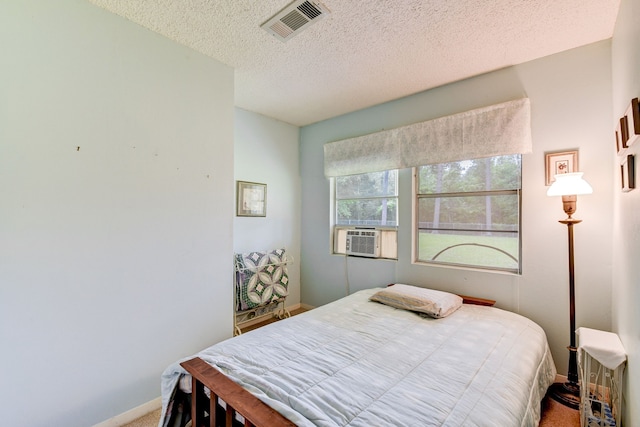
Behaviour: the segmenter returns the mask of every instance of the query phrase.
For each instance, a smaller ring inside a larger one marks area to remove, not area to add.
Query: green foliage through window
[[[416,199],[417,213],[417,261],[518,272],[520,272],[520,225],[521,155],[509,155],[417,167]]]
[[[397,226],[398,190],[398,170],[393,170],[338,177],[335,182],[336,216],[336,225],[371,226]]]

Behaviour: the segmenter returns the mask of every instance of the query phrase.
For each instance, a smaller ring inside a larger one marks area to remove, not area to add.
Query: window
[[[398,192],[398,170],[385,171],[335,177],[335,182],[333,252],[337,254],[344,254],[346,250],[346,230],[358,227],[380,229],[380,258],[397,259]]]
[[[521,155],[506,155],[487,158],[422,166],[415,168],[416,182],[416,208],[415,223],[416,261],[421,262],[470,267],[521,273],[520,250]]]
[[[361,226],[397,226],[398,186],[398,170],[393,170],[386,171],[336,177],[335,182],[335,225]]]

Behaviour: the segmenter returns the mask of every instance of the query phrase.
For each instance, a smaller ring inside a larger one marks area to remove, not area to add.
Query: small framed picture
[[[626,135],[625,148],[630,146],[634,144],[640,136],[640,107],[638,98],[634,98],[631,102],[625,113],[624,120],[627,130]]]
[[[628,148],[629,135],[628,132],[627,117],[623,115],[619,120],[618,126],[616,132],[618,133],[620,150],[618,152],[619,154],[623,154],[622,152]]]
[[[251,182],[237,181],[237,203],[236,216],[251,216],[264,217],[266,216],[267,186],[266,184]]]
[[[622,159],[623,161],[620,167],[621,172],[621,176],[622,192],[628,192],[635,188],[635,168],[634,155],[628,155]]]
[[[615,135],[616,151],[618,155],[622,155],[625,151],[625,147],[623,146],[622,135],[622,131],[620,125],[620,121],[618,121],[618,124],[614,133]]]
[[[555,175],[576,172],[578,171],[578,150],[573,151],[553,152],[545,153],[545,174],[546,178],[545,183],[549,187],[555,180]]]

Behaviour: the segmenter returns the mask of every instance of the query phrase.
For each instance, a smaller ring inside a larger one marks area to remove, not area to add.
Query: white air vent
[[[346,253],[349,255],[353,255],[369,257],[380,257],[379,231],[375,230],[365,230],[355,229],[353,230],[347,230],[346,243]]]
[[[260,26],[281,41],[287,41],[302,31],[309,26],[323,18],[329,11],[326,7],[319,2],[307,0],[296,0]]]

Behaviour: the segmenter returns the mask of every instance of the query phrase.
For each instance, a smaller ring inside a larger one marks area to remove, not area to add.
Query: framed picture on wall
[[[266,201],[267,185],[260,183],[241,181],[237,181],[237,203],[236,216],[247,216],[266,217]]]
[[[618,155],[621,155],[623,151],[621,136],[621,130],[619,125],[614,132],[615,135],[616,151]]]
[[[640,106],[638,98],[633,98],[625,113],[624,120],[627,129],[626,134],[625,148],[630,146],[634,144],[634,142],[640,138]]]
[[[578,171],[578,150],[572,150],[574,151],[551,152],[545,154],[545,185],[550,186],[555,180],[555,175],[576,172]]]
[[[621,183],[623,192],[628,192],[635,188],[635,172],[634,155],[628,155],[622,159],[623,161],[620,167],[621,173]]]
[[[619,118],[619,124],[617,129],[619,129],[620,144],[621,150],[626,150],[628,147],[628,140],[629,140],[627,120],[626,116]]]

